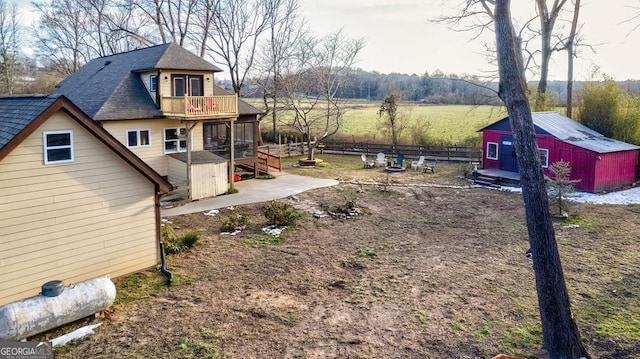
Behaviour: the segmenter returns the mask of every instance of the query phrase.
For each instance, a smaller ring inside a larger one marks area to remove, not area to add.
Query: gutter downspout
[[[167,270],[166,266],[165,257],[164,246],[162,242],[160,242],[159,247],[160,245],[161,265],[161,271],[167,278],[166,286],[170,286],[172,284],[173,278],[173,273],[168,270]]]
[[[156,235],[159,249],[160,253],[161,267],[161,271],[167,278],[166,285],[171,285],[173,280],[173,273],[166,268],[166,264],[164,246],[162,241],[161,226],[160,203],[160,195],[156,187],[155,203],[156,221]]]

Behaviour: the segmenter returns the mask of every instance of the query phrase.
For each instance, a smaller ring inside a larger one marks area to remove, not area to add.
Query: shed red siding
[[[555,112],[537,112],[532,114],[536,135],[536,141],[539,148],[548,150],[548,166],[562,159],[571,164],[571,178],[580,181],[574,185],[576,189],[589,192],[600,192],[616,190],[632,184],[636,181],[638,159],[640,147],[635,145],[607,138],[597,132]],[[512,142],[512,133],[508,116],[481,129],[483,140],[483,168],[517,172],[518,168],[516,164],[515,153]],[[487,159],[487,143],[494,143],[498,145],[496,151],[498,159]],[[552,175],[548,168],[543,168],[544,174],[548,176]]]
[[[594,192],[595,184],[595,167],[594,163],[596,159],[596,155],[595,153],[579,147],[560,141],[556,141],[557,145],[557,156],[553,162],[561,160],[569,163],[571,167],[571,180],[580,180],[580,182],[574,184],[574,188],[580,191]]]
[[[618,189],[636,182],[636,169],[638,158],[638,151],[624,151],[602,154],[596,161],[595,175],[596,183],[594,188],[594,192],[600,192]]]
[[[571,178],[581,180],[573,186],[578,190],[595,193],[616,190],[632,184],[636,181],[636,169],[638,158],[638,151],[625,151],[599,154],[557,139],[548,135],[537,135],[536,137],[539,149],[549,149],[549,165],[562,159],[570,163],[572,169]],[[500,158],[495,160],[486,158],[487,143],[492,142],[501,146],[501,136],[512,134],[508,131],[483,130],[483,168],[500,168]],[[545,175],[550,176],[551,174],[547,167],[543,169]]]
[[[483,153],[482,164],[483,168],[492,168],[499,169],[499,157],[497,160],[487,159],[487,143],[491,142],[496,143],[500,146],[501,136],[504,134],[510,134],[510,132],[502,131],[483,131]]]

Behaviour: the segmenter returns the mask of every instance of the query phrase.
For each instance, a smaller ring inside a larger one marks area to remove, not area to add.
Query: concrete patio
[[[323,179],[294,175],[283,172],[274,173],[275,179],[251,179],[238,182],[234,184],[238,191],[238,193],[224,195],[202,200],[181,204],[163,206],[161,213],[162,217],[167,217],[185,214],[201,212],[205,212],[210,210],[245,204],[264,202],[284,198],[310,190],[325,187],[334,186],[340,183],[336,180],[330,179]]]

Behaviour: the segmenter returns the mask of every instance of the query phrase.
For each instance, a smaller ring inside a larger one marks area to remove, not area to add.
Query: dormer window
[[[150,82],[149,85],[150,92],[156,92],[157,90],[157,76],[155,75],[151,75],[149,79]]]

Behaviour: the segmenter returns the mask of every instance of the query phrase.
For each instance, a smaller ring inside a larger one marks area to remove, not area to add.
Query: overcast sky
[[[484,55],[483,42],[494,41],[493,32],[480,40],[472,41],[469,33],[454,32],[443,25],[427,21],[443,14],[453,14],[461,1],[425,0],[299,0],[304,14],[316,35],[328,34],[342,27],[352,37],[364,37],[366,42],[358,67],[383,73],[397,72],[422,74],[426,71],[430,73],[437,69],[447,73],[482,75],[483,70],[491,70]],[[640,6],[640,0],[582,0],[583,7],[580,14],[580,22],[584,24],[582,31],[587,43],[596,45],[597,54],[585,48],[580,50],[581,58],[576,60],[575,79],[590,79],[594,66],[600,67],[601,71],[617,80],[640,79],[640,62],[637,58],[640,53],[640,29],[627,36],[633,26],[640,23],[640,18],[635,23],[625,22],[636,10],[629,6]],[[553,56],[550,79],[566,80],[566,52]],[[513,0],[512,4],[514,16],[534,13],[533,0]]]
[[[353,38],[364,38],[367,43],[356,66],[366,70],[387,73],[396,72],[421,75],[439,70],[447,73],[481,75],[495,69],[488,65],[484,52],[483,42],[494,42],[493,33],[488,33],[480,40],[471,40],[471,33],[452,31],[443,25],[427,21],[444,14],[456,14],[461,0],[299,0],[302,11],[315,35],[320,36],[333,32],[343,27],[346,34]],[[580,57],[576,61],[575,77],[579,80],[590,79],[595,67],[599,67],[601,71],[617,80],[640,79],[640,29],[631,33],[633,27],[640,24],[640,18],[632,22],[626,21],[638,10],[631,7],[640,7],[640,0],[582,0],[583,6],[580,15],[580,23],[584,24],[582,31],[585,42],[595,46],[597,54],[586,48],[580,50]],[[566,53],[560,53],[553,56],[550,72],[550,80],[566,80]],[[513,15],[529,19],[534,13],[533,0],[512,0]],[[30,0],[17,0],[24,24],[31,24]]]

